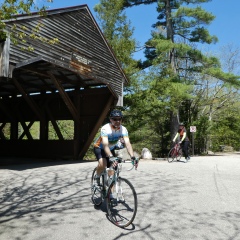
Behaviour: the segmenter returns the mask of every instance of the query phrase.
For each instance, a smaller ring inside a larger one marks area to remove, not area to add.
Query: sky
[[[208,3],[201,4],[202,7],[216,16],[215,20],[209,25],[208,29],[211,35],[216,35],[220,41],[216,44],[210,44],[212,45],[205,44],[201,46],[201,50],[206,51],[216,52],[220,51],[220,47],[224,46],[231,43],[236,47],[240,47],[240,31],[239,27],[240,23],[240,16],[239,12],[240,6],[240,0],[213,0]],[[143,46],[146,41],[151,37],[152,26],[157,20],[156,3],[151,5],[145,5],[131,8],[125,11],[135,29],[134,36],[138,41],[140,46]],[[57,0],[53,0],[53,4],[49,4],[50,9],[66,7],[87,4],[90,10],[97,21],[96,14],[93,9],[94,5],[100,2],[97,0],[71,0],[67,1]],[[135,57],[141,58],[143,55],[141,51],[135,54]]]
[[[240,16],[239,12],[240,6],[240,0],[213,0],[208,3],[201,4],[202,7],[216,16],[215,20],[209,25],[208,29],[211,35],[216,35],[220,41],[216,44],[207,45],[209,44],[199,45],[200,50],[214,52],[219,52],[221,47],[231,43],[234,46],[240,48],[240,31],[239,27],[240,23]],[[143,46],[146,41],[151,37],[152,26],[157,20],[156,4],[149,5],[144,5],[131,8],[126,10],[126,13],[134,28],[135,28],[134,35],[138,42],[140,46]],[[53,0],[53,3],[48,4],[51,9],[67,7],[80,5],[87,4],[95,19],[97,21],[96,17],[96,13],[94,12],[93,8],[100,0],[70,0],[66,1],[60,0]],[[144,53],[140,51],[135,54],[135,58],[142,58]],[[35,0],[37,3],[46,2],[46,0]]]

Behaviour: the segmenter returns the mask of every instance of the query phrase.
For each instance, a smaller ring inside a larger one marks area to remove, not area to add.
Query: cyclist
[[[135,161],[136,159],[133,153],[132,145],[131,144],[129,138],[127,129],[121,125],[123,117],[122,111],[114,109],[116,110],[111,111],[109,118],[111,122],[106,124],[101,128],[100,136],[96,140],[94,144],[94,152],[96,157],[98,161],[96,180],[99,185],[100,181],[100,174],[104,171],[105,167],[110,167],[111,164],[114,168],[117,164],[114,159],[115,154],[114,150],[121,148],[126,147],[128,152],[131,157],[131,159]],[[110,176],[114,172],[109,171]]]
[[[186,160],[189,160],[190,159],[188,151],[189,144],[190,142],[189,143],[189,138],[187,136],[186,129],[184,125],[184,123],[179,123],[179,127],[178,131],[175,136],[173,140],[174,143],[178,137],[180,137],[180,141],[181,147],[182,149]]]

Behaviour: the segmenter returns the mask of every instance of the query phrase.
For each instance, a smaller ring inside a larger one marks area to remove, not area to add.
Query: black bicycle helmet
[[[122,112],[119,110],[116,109],[112,110],[110,114],[110,118],[117,117],[121,117],[122,119],[123,115]]]

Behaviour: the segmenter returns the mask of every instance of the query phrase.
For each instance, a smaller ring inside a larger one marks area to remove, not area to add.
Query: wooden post
[[[190,126],[190,131],[192,134],[192,154],[194,157],[194,134],[196,131],[196,126]]]

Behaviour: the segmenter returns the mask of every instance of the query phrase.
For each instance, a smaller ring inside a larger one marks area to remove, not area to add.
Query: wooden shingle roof
[[[36,93],[44,91],[54,92],[56,89],[50,78],[48,73],[52,73],[56,77],[61,80],[64,89],[95,87],[107,86],[121,102],[123,86],[128,80],[114,54],[93,17],[87,5],[77,6],[46,11],[46,15],[42,16],[37,13],[29,15],[19,15],[10,20],[6,21],[7,28],[10,32],[11,27],[16,24],[15,32],[30,34],[36,27],[40,27],[40,31],[36,35],[47,41],[53,39],[58,39],[58,43],[52,44],[29,37],[26,37],[26,43],[20,42],[16,45],[12,44],[9,40],[2,42],[2,46],[6,51],[2,53],[2,62],[5,58],[5,63],[0,65],[0,96],[8,95],[15,95],[19,94],[18,90],[11,85],[11,79],[15,78],[24,85],[27,93]],[[23,48],[27,49],[29,46],[34,49],[33,51],[23,50]],[[10,62],[6,64],[6,59]]]

